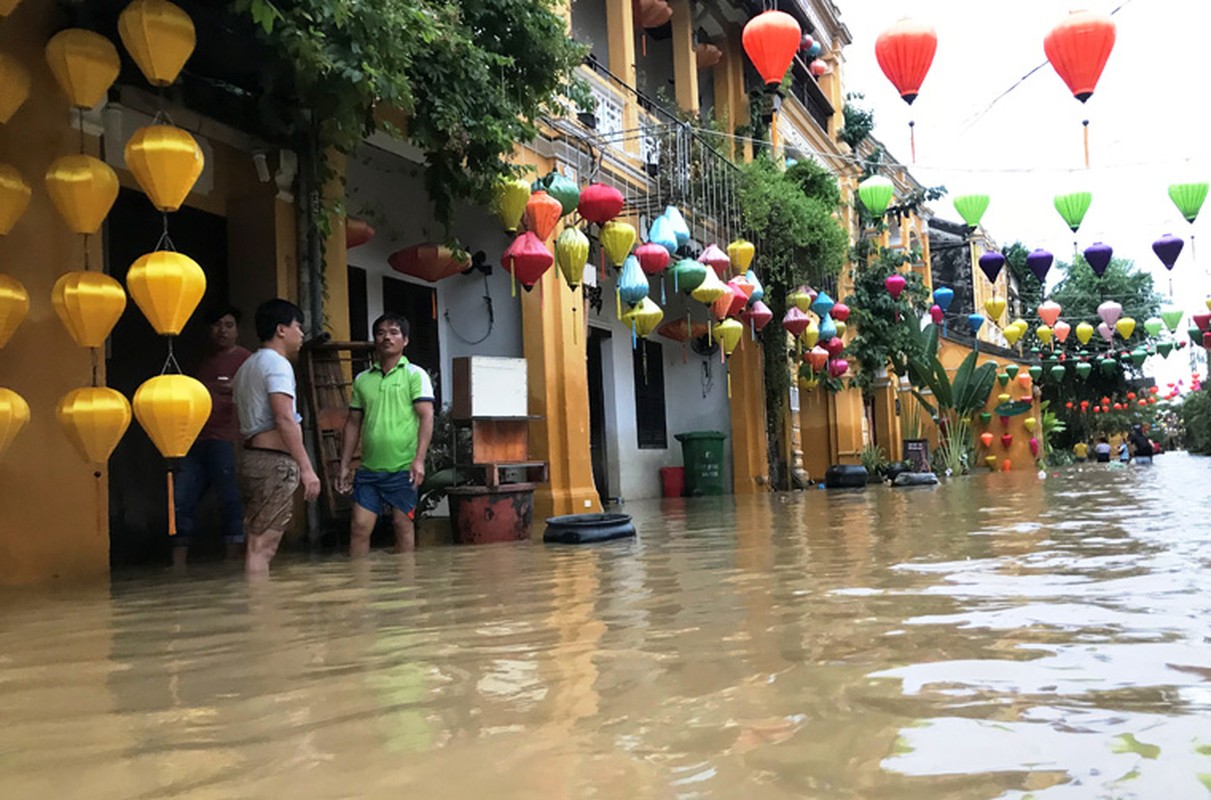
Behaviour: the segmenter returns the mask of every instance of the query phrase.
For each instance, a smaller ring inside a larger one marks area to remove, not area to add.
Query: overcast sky
[[[933,204],[936,214],[961,222],[949,199],[960,193],[988,193],[992,199],[982,224],[1002,246],[1019,239],[1030,248],[1043,247],[1070,261],[1073,237],[1051,203],[1055,194],[1088,188],[1094,199],[1077,237],[1081,248],[1100,240],[1153,273],[1158,291],[1168,295],[1170,277],[1151,250],[1151,242],[1168,231],[1187,240],[1173,275],[1176,303],[1186,311],[1205,310],[1203,299],[1211,289],[1211,200],[1192,229],[1166,195],[1170,182],[1211,180],[1211,63],[1207,33],[1211,26],[1211,4],[1192,0],[1089,0],[1071,5],[1050,0],[1018,0],[1012,3],[964,0],[857,0],[841,4],[843,18],[854,38],[846,50],[843,79],[847,92],[862,92],[876,119],[875,135],[926,185],[945,184],[949,196]],[[1117,27],[1116,45],[1092,98],[1082,106],[1046,61],[1042,39],[1073,7],[1112,13]],[[937,30],[939,42],[933,65],[912,108],[905,105],[876,62],[873,45],[879,33],[904,15],[928,22]],[[1080,121],[1089,118],[1091,169],[1085,170]],[[911,165],[907,121],[916,121],[917,164]],[[995,98],[1040,64],[1044,66],[989,108]],[[1199,234],[1199,259],[1191,258],[1190,233]]]

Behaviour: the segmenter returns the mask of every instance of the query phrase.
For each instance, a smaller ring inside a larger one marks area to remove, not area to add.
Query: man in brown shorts
[[[311,500],[319,495],[320,482],[305,450],[296,403],[296,384],[292,362],[297,356],[303,343],[302,311],[294,304],[282,299],[272,299],[261,304],[256,311],[255,326],[262,347],[244,362],[233,378],[234,397],[244,444],[240,467],[240,477],[244,503],[244,523],[247,540],[245,567],[248,574],[266,574],[292,515],[294,493],[301,481],[306,499]]]

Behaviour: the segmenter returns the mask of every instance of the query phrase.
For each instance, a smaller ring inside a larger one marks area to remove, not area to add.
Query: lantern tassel
[[[616,308],[617,318],[621,321],[621,305],[620,286],[616,283]]]
[[[576,319],[576,309],[574,305],[571,310],[573,317],[573,326],[572,324],[573,332],[573,341],[574,345],[578,345],[578,331],[579,325]]]
[[[913,164],[916,164],[915,138],[915,121],[910,120],[908,124],[910,129],[910,142],[911,156]]]
[[[1089,119],[1082,120],[1083,130],[1083,137],[1084,153],[1085,167],[1089,168],[1090,164],[1089,145]]]
[[[732,383],[731,379],[730,370],[725,365],[725,369],[727,380],[727,396],[730,401],[732,397]]]
[[[437,312],[436,290],[433,290],[431,294],[431,305],[432,319],[436,321],[438,317]]]
[[[174,478],[172,470],[170,468],[167,473],[167,493],[168,523],[169,535],[173,536],[177,535],[177,530],[175,518],[175,505]]]
[[[648,358],[646,344],[646,339],[645,342],[645,346],[642,352],[643,380],[646,387],[649,383],[648,376]]]
[[[515,268],[515,259],[511,257],[510,262],[511,288],[511,296],[516,299],[517,296],[517,286]]]
[[[665,277],[663,273],[661,275],[661,305],[667,305],[665,285]],[[1192,248],[1193,246],[1193,236],[1192,238]]]

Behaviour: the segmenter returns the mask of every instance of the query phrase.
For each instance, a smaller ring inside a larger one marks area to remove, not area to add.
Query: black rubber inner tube
[[[592,543],[636,536],[636,530],[629,515],[621,514],[581,514],[547,518],[543,539],[545,543],[578,544]]]

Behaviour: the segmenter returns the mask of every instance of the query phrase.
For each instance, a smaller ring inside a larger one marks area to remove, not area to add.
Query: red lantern
[[[742,31],[742,42],[744,50],[767,85],[779,85],[789,67],[801,42],[802,31],[797,21],[786,12],[772,10],[763,12],[749,21]]]
[[[624,205],[624,198],[620,191],[606,184],[594,183],[584,188],[581,192],[578,203],[578,210],[582,218],[590,222],[601,225],[617,216],[621,211]]]
[[[650,276],[658,274],[667,268],[670,258],[668,251],[663,246],[648,242],[637,247],[634,252],[644,273]]]
[[[754,332],[761,332],[772,319],[773,315],[772,311],[761,301],[756,301],[742,312],[740,317],[743,322],[750,325]]]
[[[368,223],[360,219],[348,217],[345,221],[346,233],[346,245],[347,249],[352,249],[362,245],[370,241],[374,236],[376,232],[374,228]]]
[[[820,59],[813,59],[808,66],[809,71],[812,76],[817,78],[821,77],[827,73],[829,68],[826,62]]]
[[[748,294],[746,294],[743,287],[733,281],[730,281],[726,284],[732,292],[732,301],[727,311],[726,316],[731,317],[735,317],[741,314],[746,308],[748,304]]]
[[[849,366],[847,359],[839,358],[829,362],[828,366],[829,376],[835,379],[839,378],[848,372]]]
[[[929,310],[931,319],[935,325],[941,325],[944,319],[944,313],[939,305],[933,304]]]
[[[821,372],[825,367],[828,361],[829,357],[828,351],[817,345],[808,352],[804,354],[803,358],[816,373]]]
[[[796,338],[800,336],[809,325],[811,321],[809,317],[796,306],[792,306],[786,313],[782,321],[783,327],[786,331]]]
[[[1133,392],[1128,392],[1126,396],[1128,400],[1135,400],[1137,395]]]
[[[1088,11],[1074,11],[1045,37],[1044,50],[1049,61],[1077,99],[1083,103],[1092,95],[1115,43],[1116,35],[1115,25],[1109,16]]]
[[[900,93],[905,102],[911,105],[916,98],[932,63],[937,47],[937,33],[931,26],[905,18],[900,20],[880,35],[875,44],[876,58],[885,75]]]
[[[836,302],[828,313],[835,321],[846,322],[850,315],[851,309],[844,303]]]
[[[544,191],[539,190],[532,193],[525,207],[524,217],[527,229],[535,233],[539,240],[545,242],[551,235],[562,214],[562,206],[559,201]]]
[[[553,256],[533,232],[527,231],[516,238],[502,255],[501,264],[508,271],[512,273],[517,281],[529,292],[542,276],[553,265]]]
[[[673,10],[667,0],[632,0],[634,23],[644,28],[657,28],[669,21],[673,15]]]
[[[446,246],[433,243],[421,243],[392,253],[388,258],[388,262],[395,271],[430,282],[434,282],[461,272],[470,266],[471,260],[465,252],[455,252]]]
[[[1001,437],[1001,442],[1004,448],[1007,449],[1011,446],[1013,438],[1012,434],[1005,433]]]
[[[831,358],[835,359],[843,352],[845,345],[843,340],[839,337],[832,337],[823,343],[823,347],[828,353]]]

